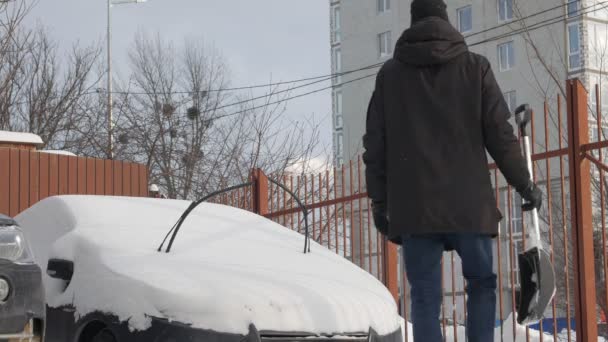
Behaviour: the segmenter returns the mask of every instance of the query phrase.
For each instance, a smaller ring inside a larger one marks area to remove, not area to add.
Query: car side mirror
[[[69,282],[72,278],[74,270],[74,265],[72,261],[60,259],[49,259],[47,269],[46,274],[52,278],[63,280]]]

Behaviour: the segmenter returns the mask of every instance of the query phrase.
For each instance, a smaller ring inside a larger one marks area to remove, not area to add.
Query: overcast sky
[[[215,45],[225,57],[232,72],[231,82],[233,86],[267,83],[272,76],[272,81],[284,81],[330,73],[329,26],[328,0],[149,0],[145,3],[114,6],[112,10],[113,60],[120,72],[127,72],[126,55],[137,31],[152,33],[160,32],[163,37],[180,43],[187,37],[200,38]],[[105,44],[106,20],[106,0],[39,0],[29,19],[30,23],[39,22],[50,30],[51,36],[59,41],[66,48],[79,41],[83,45],[98,43]],[[331,96],[329,90],[289,102],[287,116],[294,118],[302,118],[314,114],[317,121],[323,120],[323,143],[331,144]],[[295,90],[293,95],[328,86],[328,82],[303,89]]]

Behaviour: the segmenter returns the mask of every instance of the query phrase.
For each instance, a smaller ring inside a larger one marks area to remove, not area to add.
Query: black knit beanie
[[[449,18],[447,12],[447,6],[443,0],[413,0],[411,4],[411,23],[412,25],[421,20],[425,18],[433,16],[441,18],[449,22]]]

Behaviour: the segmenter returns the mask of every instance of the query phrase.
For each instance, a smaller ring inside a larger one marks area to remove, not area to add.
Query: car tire
[[[97,333],[91,340],[91,342],[117,342],[117,340],[113,333],[109,329],[105,328]]]

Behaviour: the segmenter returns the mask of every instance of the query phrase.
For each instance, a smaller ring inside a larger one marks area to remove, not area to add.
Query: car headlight
[[[2,303],[6,302],[10,293],[10,285],[7,280],[1,277],[0,278],[0,303]]]
[[[0,226],[0,259],[4,259],[18,263],[33,263],[33,256],[28,244],[22,231],[17,226]]]

